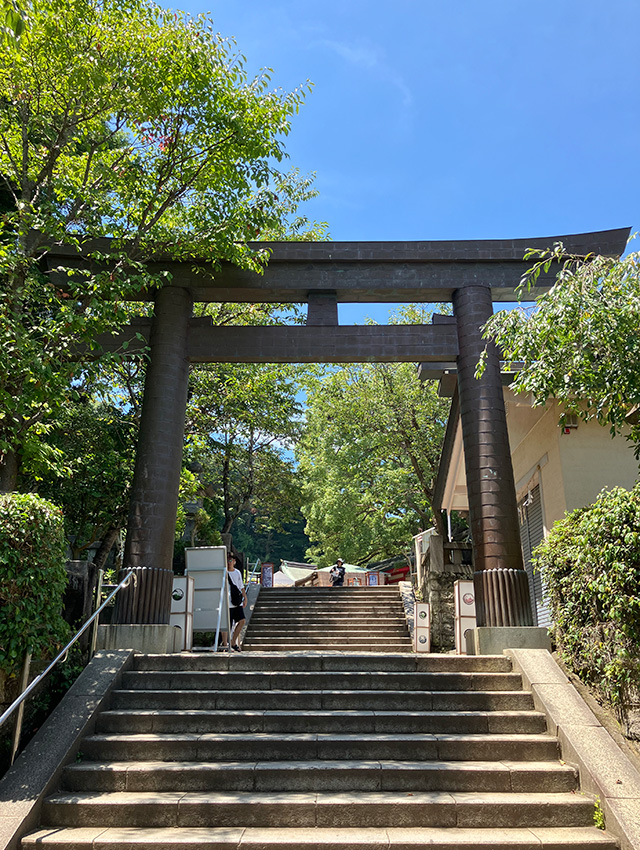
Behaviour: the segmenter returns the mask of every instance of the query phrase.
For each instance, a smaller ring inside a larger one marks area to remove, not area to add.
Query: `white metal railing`
[[[247,579],[247,584],[257,583],[258,585],[260,582],[260,575],[262,563],[258,558],[248,574]]]
[[[135,581],[134,571],[132,569],[93,614],[83,625],[71,640],[42,673],[40,673],[27,687],[28,671],[31,657],[31,653],[27,651],[21,684],[22,692],[19,696],[0,717],[0,728],[15,711],[19,711],[13,738],[14,738],[10,763],[13,764],[19,744],[24,708],[24,703],[36,688],[61,660],[65,660],[69,650],[97,619],[104,608],[129,581],[133,576]],[[92,638],[90,652],[90,659],[95,651],[97,635],[97,621]],[[97,598],[100,598],[102,583],[102,571],[100,571],[98,586]]]

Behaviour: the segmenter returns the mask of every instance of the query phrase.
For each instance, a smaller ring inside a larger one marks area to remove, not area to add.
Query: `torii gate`
[[[493,301],[509,301],[530,264],[522,259],[526,251],[562,242],[567,254],[620,256],[626,246],[629,228],[599,232],[532,239],[421,242],[259,243],[252,247],[268,248],[272,256],[263,274],[245,271],[225,262],[218,271],[198,259],[178,261],[156,257],[146,263],[150,270],[170,271],[172,283],[152,293],[141,293],[140,300],[154,300],[154,317],[128,326],[119,336],[99,339],[105,350],[117,350],[127,339],[130,352],[144,345],[136,335],[141,334],[150,348],[123,566],[151,568],[143,599],[125,595],[115,614],[119,623],[168,623],[171,601],[172,557],[184,432],[189,364],[199,362],[412,362],[456,364],[474,556],[478,626],[527,626],[533,623],[522,553],[498,354],[492,347],[482,380],[475,380],[475,367],[486,344],[479,330],[493,312]],[[191,318],[195,302],[287,302],[308,304],[307,326],[214,327],[210,320]],[[337,304],[343,302],[447,302],[453,303],[453,317],[436,317],[433,325],[382,326],[338,326]],[[63,246],[47,254],[48,268],[87,263],[75,250]],[[554,283],[557,267],[539,278],[532,298]]]

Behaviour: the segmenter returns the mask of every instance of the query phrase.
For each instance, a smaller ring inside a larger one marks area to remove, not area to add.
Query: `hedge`
[[[36,659],[47,656],[68,636],[69,628],[62,618],[62,602],[67,580],[64,563],[66,549],[62,513],[56,506],[33,494],[10,493],[0,495],[0,669],[9,675],[14,675],[22,663],[26,649],[31,648]]]
[[[606,702],[614,708],[620,720],[628,727],[629,708],[640,692],[640,484],[630,491],[619,488],[601,492],[593,505],[571,512],[553,526],[547,539],[535,551],[536,566],[541,569],[543,581],[552,610],[557,647],[565,663]]]

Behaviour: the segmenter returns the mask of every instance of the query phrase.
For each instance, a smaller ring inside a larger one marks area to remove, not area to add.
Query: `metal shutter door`
[[[529,582],[533,606],[534,620],[537,625],[543,627],[551,624],[550,612],[543,598],[542,578],[539,570],[534,571],[531,560],[533,551],[544,538],[544,530],[540,489],[539,485],[536,485],[519,504],[520,525],[524,562]]]

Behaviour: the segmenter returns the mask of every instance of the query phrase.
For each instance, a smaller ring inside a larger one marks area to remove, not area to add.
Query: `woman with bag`
[[[226,575],[229,591],[229,611],[231,634],[231,649],[240,653],[239,639],[245,620],[244,606],[248,604],[242,575],[236,566],[236,556],[230,551],[227,555],[227,571]],[[222,646],[227,646],[227,632],[221,632]]]

